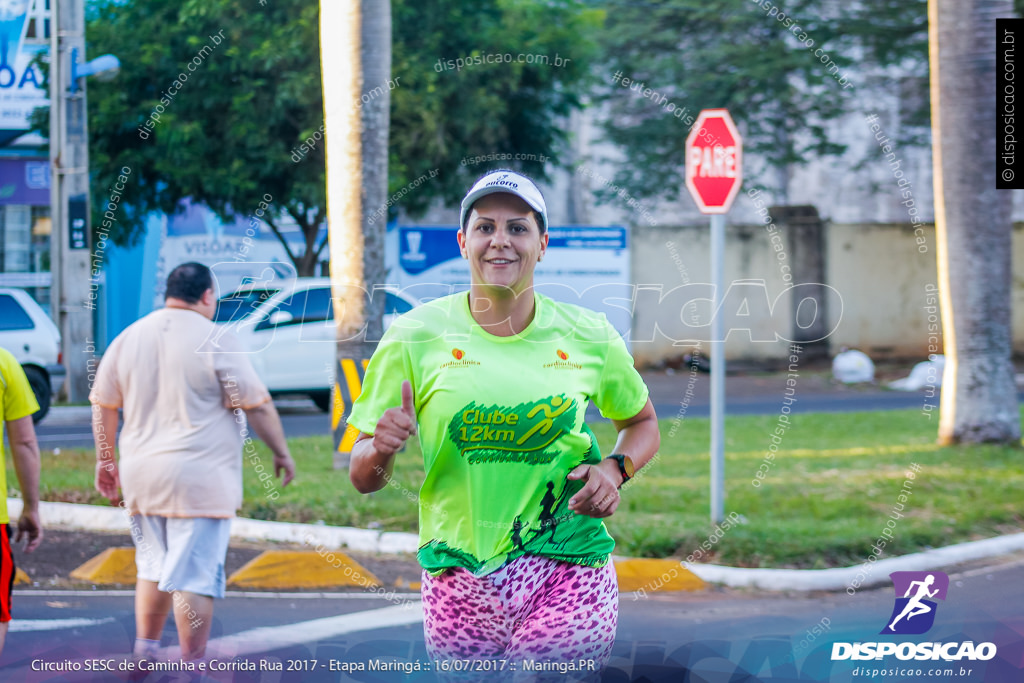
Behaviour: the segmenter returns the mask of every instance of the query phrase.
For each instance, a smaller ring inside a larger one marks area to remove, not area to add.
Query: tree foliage
[[[325,215],[322,143],[311,150],[303,164],[291,161],[294,148],[322,126],[322,108],[318,64],[318,4],[300,0],[276,0],[261,7],[227,0],[137,0],[133,2],[110,2],[97,7],[87,25],[88,54],[114,53],[122,62],[121,72],[113,82],[90,82],[89,104],[94,226],[110,187],[124,166],[133,169],[121,202],[124,212],[112,237],[120,243],[139,233],[143,217],[152,210],[173,213],[185,197],[204,203],[226,219],[235,214],[250,215],[269,194],[272,208],[263,218],[279,236],[279,217],[286,212],[304,230],[308,265],[315,264],[317,230]]]
[[[393,34],[389,192],[403,195],[398,203],[415,215],[434,201],[456,202],[475,177],[495,166],[512,166],[542,179],[563,161],[567,133],[566,118],[590,92],[606,107],[606,136],[627,155],[616,180],[638,196],[675,196],[681,187],[682,152],[689,125],[661,104],[610,82],[615,71],[642,84],[694,117],[701,108],[727,106],[740,124],[747,148],[778,169],[844,150],[829,134],[828,123],[850,107],[857,93],[837,80],[859,61],[926,64],[926,0],[884,0],[846,5],[823,0],[794,0],[782,8],[765,0],[625,0],[597,5],[575,0],[484,0],[469,6],[459,0],[392,0]],[[123,166],[133,170],[112,237],[121,244],[139,234],[144,216],[151,211],[173,212],[185,196],[207,204],[225,218],[251,214],[269,194],[274,211],[266,221],[276,232],[285,213],[302,228],[309,248],[294,255],[300,272],[310,272],[323,245],[314,241],[326,214],[317,1],[281,0],[254,6],[234,0],[105,0],[91,10],[87,31],[89,56],[110,52],[122,59],[121,74],[112,82],[89,81],[89,103],[94,225]],[[835,64],[822,63],[817,47]],[[199,66],[191,61],[209,47]],[[365,83],[365,93],[385,84]],[[927,108],[916,117],[926,122]]]
[[[908,62],[921,68],[921,74],[927,76],[928,62],[928,29],[927,0],[872,0],[868,2],[850,3],[844,6],[838,20],[838,26],[843,35],[843,42],[846,49],[863,51],[864,62],[883,66]]]
[[[608,109],[605,136],[623,150],[627,159],[616,174],[616,182],[638,196],[678,197],[683,185],[683,153],[689,129],[701,109],[727,107],[743,133],[745,149],[761,158],[784,179],[759,178],[785,195],[786,169],[817,157],[842,153],[846,147],[831,136],[828,123],[846,113],[855,99],[862,60],[888,65],[909,59],[927,65],[927,27],[926,0],[892,0],[844,5],[824,0],[799,0],[783,3],[760,0],[659,0],[611,4],[600,42],[606,57],[602,98]],[[663,95],[665,101],[640,94],[611,81],[616,72]]]
[[[292,256],[300,274],[311,274],[324,246],[315,240],[326,215],[318,5],[315,0],[278,0],[260,5],[232,0],[105,0],[91,9],[87,26],[88,55],[113,53],[122,61],[121,73],[111,82],[89,82],[89,110],[94,226],[99,225],[109,192],[125,166],[132,170],[110,238],[123,245],[141,234],[145,216],[154,210],[172,214],[185,197],[205,204],[226,220],[252,214],[268,194],[273,208],[263,218],[280,238],[281,218],[287,213],[303,231],[307,247]],[[514,166],[544,177],[543,156],[556,162],[565,138],[563,119],[578,104],[594,49],[589,36],[597,25],[596,15],[570,0],[489,0],[470,6],[451,0],[428,3],[394,0],[389,189],[396,192],[433,170],[436,179],[407,194],[401,203],[415,213],[434,200],[456,201],[484,166],[462,163],[466,157],[491,154],[534,155],[528,159],[486,164]],[[435,68],[439,63],[507,53],[513,62],[471,64],[460,69]],[[550,63],[519,63],[518,55],[539,55]],[[46,133],[46,116],[37,116],[37,127]],[[364,93],[387,84],[364,83]]]
[[[460,0],[437,0],[427,3],[414,0],[393,0],[394,37],[393,74],[404,79],[392,95],[391,189],[397,192],[419,176],[435,171],[438,178],[410,193],[404,205],[415,213],[436,197],[448,203],[459,201],[473,180],[486,171],[503,165],[523,170],[535,177],[546,178],[545,157],[558,166],[567,136],[564,118],[580,104],[581,93],[590,85],[589,74],[595,55],[594,37],[601,20],[601,12],[587,9],[574,0],[484,0],[470,5]],[[479,161],[475,158],[506,154],[526,157],[522,159]]]

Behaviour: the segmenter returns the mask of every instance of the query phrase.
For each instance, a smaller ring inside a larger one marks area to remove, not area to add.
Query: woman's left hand
[[[586,482],[582,489],[572,496],[569,502],[569,509],[579,514],[599,518],[610,517],[616,510],[620,500],[618,486],[622,479],[614,460],[606,460],[596,465],[590,465],[584,464],[577,467],[568,474],[568,480],[582,480]],[[604,464],[610,462],[614,470]]]

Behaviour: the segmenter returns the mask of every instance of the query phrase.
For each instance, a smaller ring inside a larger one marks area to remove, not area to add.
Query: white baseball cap
[[[461,207],[460,230],[463,227],[474,203],[485,196],[496,193],[508,193],[517,196],[526,202],[529,206],[540,214],[542,219],[541,231],[546,232],[548,228],[548,222],[545,199],[537,186],[531,179],[514,171],[502,169],[486,174],[477,181],[462,201]]]

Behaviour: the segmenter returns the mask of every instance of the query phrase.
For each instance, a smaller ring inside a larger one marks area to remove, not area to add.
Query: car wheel
[[[310,392],[309,397],[320,410],[325,412],[329,412],[331,408],[331,391],[319,391],[317,392]]]
[[[32,415],[33,423],[39,423],[46,415],[50,407],[52,397],[50,384],[46,375],[42,370],[34,367],[28,367],[24,369],[40,409]]]

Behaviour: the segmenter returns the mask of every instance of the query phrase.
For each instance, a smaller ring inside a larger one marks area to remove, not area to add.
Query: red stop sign
[[[707,214],[723,214],[728,211],[741,185],[742,179],[742,139],[727,110],[723,109],[709,109],[701,111],[687,138],[685,149],[685,179],[687,187],[702,213]]]

